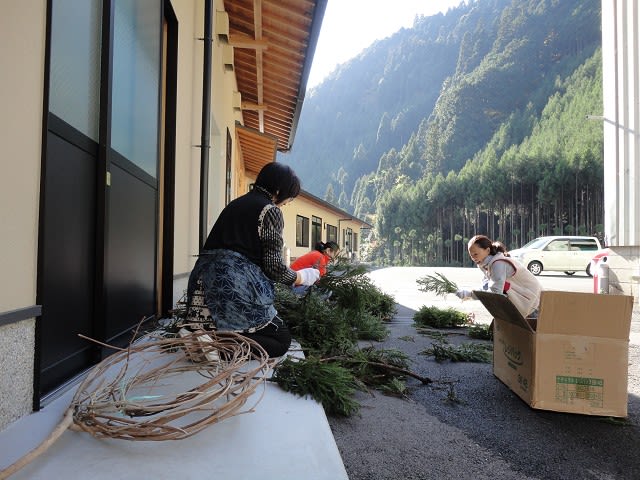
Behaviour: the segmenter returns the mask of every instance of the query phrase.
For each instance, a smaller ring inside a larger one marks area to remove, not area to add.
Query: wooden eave
[[[292,146],[305,93],[307,81],[327,0],[224,0],[224,7],[229,19],[228,43],[234,47],[233,69],[236,77],[237,88],[241,95],[242,125],[276,140],[277,151],[287,152]],[[243,151],[246,163],[249,153],[246,149],[249,145],[245,144]]]
[[[237,143],[239,147],[240,158],[244,165],[245,172],[255,176],[259,173],[263,166],[276,160],[276,156],[278,140],[276,137],[262,133],[254,129],[237,124],[236,127]]]

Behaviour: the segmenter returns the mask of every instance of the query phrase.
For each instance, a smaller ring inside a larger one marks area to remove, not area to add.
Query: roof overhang
[[[240,105],[244,126],[277,139],[277,150],[283,152],[289,151],[292,146],[305,94],[306,86],[326,5],[328,0],[224,0],[224,7],[229,19],[228,43],[233,47],[233,67],[241,100]]]
[[[237,124],[236,127],[236,134],[238,138],[239,152],[246,173],[257,175],[264,165],[276,161],[276,155],[278,142],[277,138],[270,135],[264,134],[254,129]]]

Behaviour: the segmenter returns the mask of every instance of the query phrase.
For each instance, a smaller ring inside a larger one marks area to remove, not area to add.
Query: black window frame
[[[336,226],[332,225],[331,225],[327,223],[326,226],[326,242],[333,241],[337,243],[338,243],[338,230]]]
[[[317,243],[322,241],[322,218],[312,215],[311,220],[311,244],[316,245]]]
[[[296,218],[296,247],[309,247],[310,230],[309,229],[310,225],[308,217],[297,215]]]

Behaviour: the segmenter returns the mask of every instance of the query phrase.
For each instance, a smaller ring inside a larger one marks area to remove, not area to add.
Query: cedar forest
[[[470,0],[443,14],[416,17],[414,25],[372,45],[358,56],[339,67],[319,85],[307,92],[293,150],[277,159],[293,166],[303,182],[303,188],[374,226],[358,240],[362,259],[383,265],[469,265],[465,242],[475,234],[485,234],[513,249],[540,235],[603,235],[603,158],[602,85],[600,0]]]

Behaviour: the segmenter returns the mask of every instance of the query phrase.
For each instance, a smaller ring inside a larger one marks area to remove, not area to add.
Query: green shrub
[[[413,315],[414,325],[421,327],[447,328],[463,326],[469,324],[470,322],[469,316],[465,313],[450,307],[446,309],[442,309],[434,306],[429,307],[423,306]]]
[[[470,326],[468,332],[468,336],[475,339],[489,340],[493,340],[493,332],[492,325],[475,324]]]

